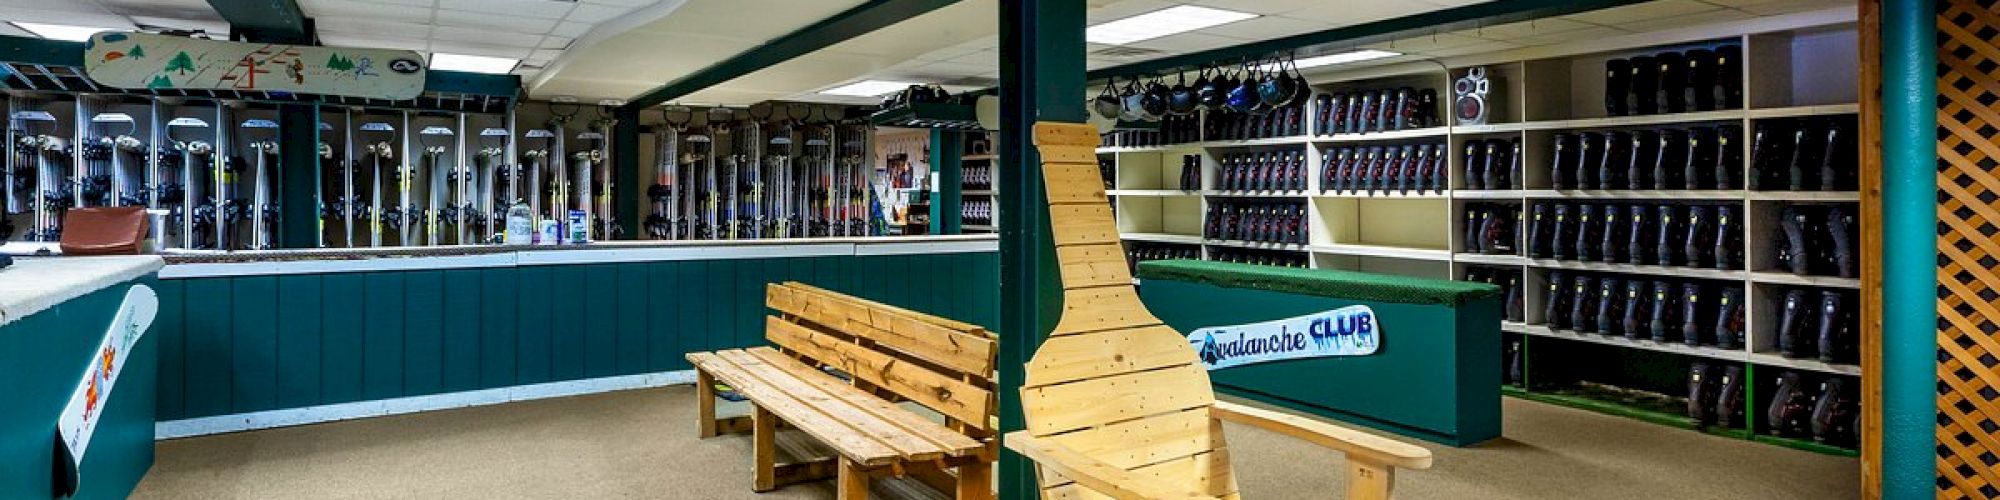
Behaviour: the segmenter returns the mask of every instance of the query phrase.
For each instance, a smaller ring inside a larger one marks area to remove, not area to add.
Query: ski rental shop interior
[[[7,112],[0,236],[0,499],[239,498],[1087,499],[1112,498],[1697,499],[2000,499],[2000,76],[2000,3],[1955,0],[0,0],[0,89]]]

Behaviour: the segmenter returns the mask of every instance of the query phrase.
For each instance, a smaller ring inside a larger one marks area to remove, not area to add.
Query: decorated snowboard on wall
[[[424,88],[426,67],[421,56],[413,51],[231,42],[142,33],[104,31],[93,35],[86,45],[84,72],[88,77],[102,85],[121,88],[184,89],[284,92],[399,100],[415,98]]]

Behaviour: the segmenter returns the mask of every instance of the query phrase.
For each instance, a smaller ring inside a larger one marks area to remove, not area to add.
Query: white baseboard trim
[[[672,371],[536,384],[450,393],[236,414],[158,422],[155,426],[155,440],[162,440],[384,416],[607,392],[693,383],[696,377],[693,370]]]

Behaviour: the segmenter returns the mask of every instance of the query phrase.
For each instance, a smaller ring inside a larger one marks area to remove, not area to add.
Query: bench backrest
[[[766,338],[791,355],[848,373],[856,386],[891,394],[923,405],[949,418],[956,428],[968,428],[981,435],[990,434],[997,405],[993,389],[993,376],[997,353],[997,338],[981,327],[866,300],[795,282],[767,284],[767,304],[775,313],[767,318]]]
[[[1063,310],[1054,330],[1029,362],[1021,391],[1027,432],[1121,468],[1159,478],[1163,482],[1216,497],[1230,497],[1237,491],[1220,426],[1209,414],[1215,400],[1209,378],[1184,336],[1149,313],[1134,289],[1093,151],[1100,139],[1094,126],[1043,122],[1035,125],[1034,136],[1041,157],[1053,242],[1056,248],[1064,297]],[[1044,469],[1041,482],[1044,498],[1098,498],[1075,490],[1081,487]]]

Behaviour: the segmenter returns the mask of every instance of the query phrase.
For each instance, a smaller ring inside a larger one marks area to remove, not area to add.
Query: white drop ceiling
[[[532,97],[575,96],[587,101],[630,98],[855,6],[864,0],[298,0],[328,45],[392,48],[522,59],[521,74]],[[865,79],[935,82],[972,88],[994,85],[998,79],[997,0],[966,0],[685,96],[679,103],[740,105],[775,99],[871,104],[873,99],[821,95],[817,91]],[[1693,24],[1725,22],[1853,5],[1853,0],[1660,0],[1599,11],[1465,30],[1432,32],[1399,40],[1350,47],[1387,49],[1407,55],[1364,63],[1376,65],[1488,53],[1679,28]],[[1119,46],[1089,44],[1086,65],[1094,69],[1399,17],[1488,1],[1470,0],[1324,1],[1320,0],[1088,0],[1087,18],[1092,25],[1186,3],[1259,14],[1257,18]],[[204,0],[0,0],[0,20],[131,28],[149,26],[227,32],[227,25]],[[27,36],[11,26],[0,24],[0,33]]]

